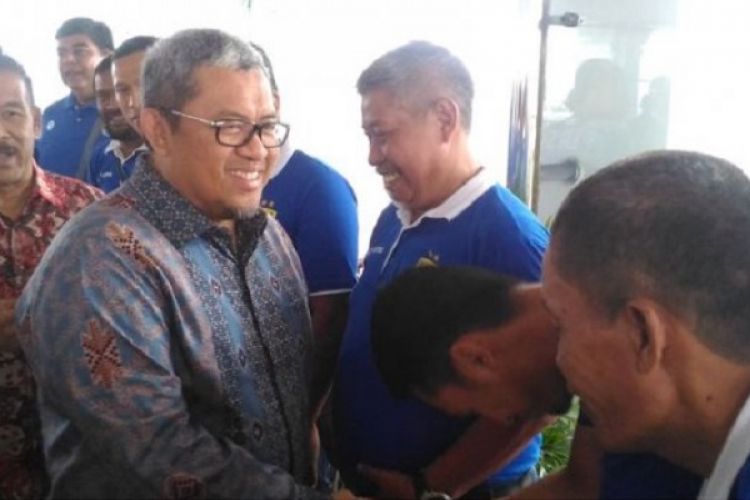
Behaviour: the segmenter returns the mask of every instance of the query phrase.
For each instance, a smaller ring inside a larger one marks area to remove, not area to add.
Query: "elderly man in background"
[[[705,499],[750,498],[750,317],[750,181],[740,169],[726,161],[703,154],[667,150],[629,158],[604,169],[577,186],[562,205],[552,229],[552,243],[544,263],[543,290],[545,301],[560,327],[558,362],[571,390],[579,395],[600,444],[609,451],[651,451],[706,478],[699,497]]]
[[[472,494],[479,498],[502,495],[517,486],[533,479],[540,449],[538,437],[534,437],[546,420],[502,422],[449,416],[415,399],[396,401],[388,391],[373,361],[370,334],[371,309],[377,290],[410,268],[428,265],[472,265],[498,271],[528,281],[538,280],[548,233],[527,207],[496,181],[473,157],[469,145],[473,83],[464,64],[446,49],[424,42],[413,42],[379,57],[361,74],[357,86],[362,98],[362,127],[370,142],[369,161],[376,169],[393,203],[383,211],[372,234],[362,274],[351,295],[348,325],[344,335],[334,387],[334,420],[338,458],[346,484],[352,484],[357,493],[399,497],[420,496],[423,490],[436,490],[457,496],[482,483]],[[376,466],[367,476],[377,484],[367,484],[357,465]]]
[[[0,497],[9,499],[22,498],[39,498],[44,494],[46,482],[33,384],[30,373],[17,340],[13,323],[13,311],[17,299],[56,233],[67,220],[91,202],[101,197],[101,192],[76,180],[46,172],[38,167],[33,158],[34,142],[40,131],[40,110],[35,106],[31,81],[20,64],[8,56],[0,54],[0,408]]]
[[[293,247],[278,223],[259,209],[261,192],[289,130],[277,120],[271,88],[260,58],[245,42],[215,30],[187,30],[163,40],[148,51],[143,68],[143,104],[138,123],[153,152],[142,156],[132,177],[112,196],[91,208],[68,228],[29,284],[17,311],[23,345],[31,363],[43,402],[42,423],[53,497],[142,498],[162,497],[254,498],[314,498],[320,495],[311,489],[310,404],[306,387],[309,376],[311,326],[302,271]]]

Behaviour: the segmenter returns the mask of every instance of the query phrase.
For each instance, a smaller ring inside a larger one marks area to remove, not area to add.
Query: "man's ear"
[[[435,100],[432,105],[432,109],[436,116],[440,127],[441,138],[445,141],[447,141],[459,125],[459,116],[460,114],[458,106],[456,102],[448,98],[443,97]]]
[[[475,335],[466,335],[459,338],[450,348],[450,358],[455,370],[461,379],[465,380],[470,383],[484,384],[496,377],[495,370],[495,359],[493,353],[482,339]]]
[[[147,141],[154,153],[164,154],[168,152],[171,135],[171,129],[170,125],[160,111],[154,108],[145,108],[141,109],[138,123],[144,138]]]
[[[668,340],[669,331],[673,326],[674,317],[662,307],[648,299],[633,299],[626,304],[623,315],[623,319],[626,323],[626,331],[637,362],[637,370],[641,373],[647,373],[658,367],[661,363]]]

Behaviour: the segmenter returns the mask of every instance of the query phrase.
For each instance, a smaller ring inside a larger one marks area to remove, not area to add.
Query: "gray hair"
[[[417,107],[424,106],[445,92],[459,105],[461,124],[465,130],[470,131],[474,88],[470,74],[463,62],[445,48],[423,41],[414,41],[389,52],[375,60],[360,76],[357,82],[357,89],[362,96],[373,90],[385,89],[393,93],[398,99]]]
[[[161,40],[147,51],[142,68],[142,95],[144,107],[179,110],[198,93],[193,73],[198,67],[205,66],[247,71],[258,68],[268,76],[260,55],[245,42],[238,38],[214,29],[191,29],[178,32],[172,36]],[[178,119],[172,115],[165,114],[166,118],[174,125]]]
[[[697,337],[714,352],[726,358],[744,363],[750,362],[750,205],[750,181],[743,171],[725,160],[698,153],[678,151],[651,152],[620,161],[598,172],[581,183],[572,191],[560,209],[552,227],[552,264],[561,276],[580,290],[584,296],[610,317],[614,317],[631,298],[641,295],[649,297],[692,323]]]

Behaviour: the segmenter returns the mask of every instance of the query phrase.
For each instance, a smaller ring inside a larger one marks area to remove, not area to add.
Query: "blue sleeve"
[[[351,188],[344,178],[332,172],[327,172],[308,190],[298,206],[299,217],[294,242],[302,264],[310,293],[314,295],[321,292],[351,290],[356,280],[356,271],[358,251],[358,231],[357,204],[355,196]]]
[[[81,436],[71,443],[85,441],[85,447],[69,451],[86,457],[90,471],[100,467],[110,475],[106,483],[135,497],[163,497],[165,485],[187,481],[198,485],[206,498],[227,497],[295,498],[299,496],[315,496],[313,492],[295,484],[293,478],[283,470],[261,462],[245,449],[228,440],[217,437],[191,417],[184,394],[183,380],[175,371],[175,357],[170,339],[170,313],[181,305],[170,302],[164,292],[163,273],[140,241],[139,231],[110,222],[106,231],[79,231],[75,234],[58,234],[57,247],[40,273],[29,284],[17,310],[23,348],[32,367],[45,408],[53,408],[58,417],[43,421],[45,436],[58,438],[50,445],[60,447],[65,436],[85,428],[85,440]],[[86,484],[77,484],[76,496],[91,496]]]

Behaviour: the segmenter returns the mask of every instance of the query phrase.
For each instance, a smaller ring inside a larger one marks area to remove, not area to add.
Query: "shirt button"
[[[76,120],[76,122],[80,122],[83,120],[79,117],[77,117]]]

